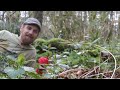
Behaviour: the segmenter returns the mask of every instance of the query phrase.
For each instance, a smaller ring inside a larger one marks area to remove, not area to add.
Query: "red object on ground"
[[[38,59],[38,63],[41,64],[48,64],[48,58],[46,57],[41,57]]]
[[[42,75],[43,74],[43,70],[40,70],[38,67],[36,70],[36,73]]]

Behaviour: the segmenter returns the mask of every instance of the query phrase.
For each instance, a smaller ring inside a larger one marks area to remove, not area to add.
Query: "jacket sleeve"
[[[34,69],[36,62],[36,50],[34,49],[35,50],[28,51],[27,55],[24,57],[26,57],[26,61],[28,61],[28,64],[27,62],[25,66],[33,67]]]

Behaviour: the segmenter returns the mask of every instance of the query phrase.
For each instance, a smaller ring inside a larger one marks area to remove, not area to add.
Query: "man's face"
[[[21,44],[26,45],[33,43],[34,41],[37,37],[39,33],[39,30],[37,26],[35,25],[22,25],[20,29],[20,36]]]

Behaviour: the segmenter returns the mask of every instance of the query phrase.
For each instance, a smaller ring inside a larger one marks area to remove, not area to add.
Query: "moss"
[[[35,40],[34,44],[35,46],[45,44],[47,44],[47,40],[39,38]]]
[[[58,38],[54,38],[49,40],[48,41],[48,45],[51,45],[51,47],[55,47],[59,50],[61,51],[67,48],[70,48],[70,45],[68,45],[72,43],[70,41]]]
[[[72,43],[70,41],[58,38],[53,38],[49,40],[45,40],[40,38],[41,39],[36,39],[34,43],[34,47],[35,46],[37,50],[38,48],[41,52],[43,48],[48,47],[46,48],[53,47],[57,48],[57,51],[63,51],[67,48],[72,48],[71,45],[68,45]]]

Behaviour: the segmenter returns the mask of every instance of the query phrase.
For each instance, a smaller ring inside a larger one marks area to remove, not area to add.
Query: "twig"
[[[84,74],[83,78],[87,76],[94,71],[96,70],[94,68],[93,70],[89,72],[85,75]]]
[[[95,45],[105,50],[111,54],[114,59],[115,65],[115,69],[114,67],[113,73],[111,77],[111,79],[112,79],[115,73],[116,69],[116,64],[117,66],[116,59],[112,53],[106,49],[101,47],[97,45]]]
[[[99,73],[97,74],[96,74],[88,76],[89,77],[98,76],[101,75],[99,74],[104,75],[104,73]]]
[[[95,69],[89,72],[87,72],[87,74],[86,73],[82,74],[80,77],[84,76],[83,77],[85,77],[94,71]],[[96,67],[100,68],[101,65],[110,59],[105,60],[104,62],[101,63],[99,66]],[[85,75],[85,76],[84,75]]]

